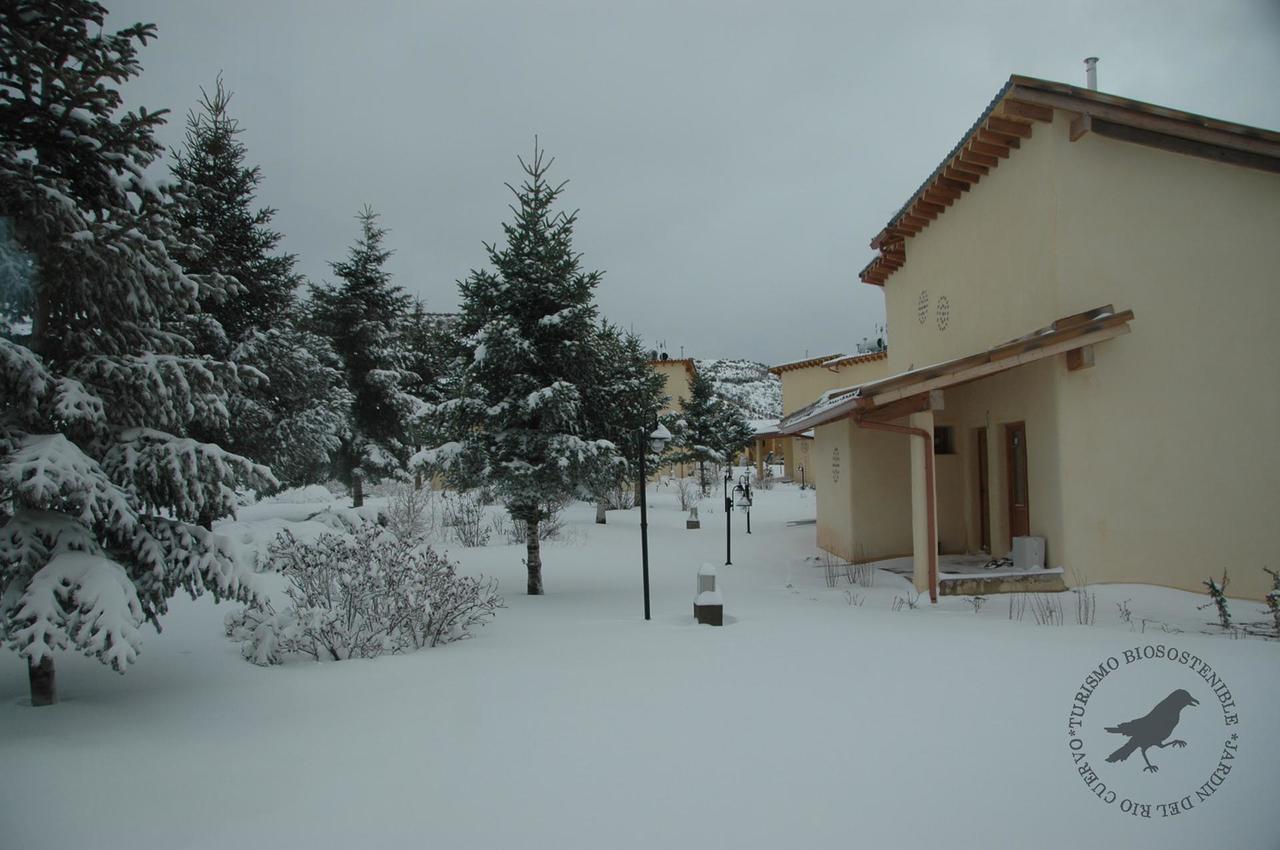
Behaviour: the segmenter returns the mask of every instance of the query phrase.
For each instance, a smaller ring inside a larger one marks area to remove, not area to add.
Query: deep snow
[[[724,566],[724,517],[716,494],[700,503],[701,530],[688,530],[671,488],[654,488],[649,516],[654,621],[643,621],[637,511],[610,512],[608,526],[596,526],[591,505],[571,506],[563,541],[544,543],[545,597],[523,596],[522,546],[448,547],[465,571],[498,576],[508,607],[472,641],[371,661],[253,667],[221,633],[227,606],[176,599],[162,635],[147,632],[138,664],[123,677],[86,658],[59,656],[60,705],[38,710],[26,706],[26,668],[9,652],[0,667],[0,845],[19,848],[680,847],[1280,847],[1271,806],[1280,770],[1280,643],[1213,636],[1196,595],[1137,586],[1098,587],[1098,626],[1074,626],[1073,598],[1063,599],[1067,626],[1009,622],[1006,599],[994,596],[977,615],[964,598],[892,612],[893,598],[907,595],[905,580],[880,571],[872,587],[828,583],[813,540],[814,493],[781,486],[757,492],[749,537],[740,512],[733,515],[733,566]],[[1183,816],[1141,821],[1098,802],[1079,779],[1065,744],[1068,709],[1080,681],[1102,658],[1154,638],[1202,654],[1229,680],[1240,707],[1244,743],[1230,779],[1212,799]],[[257,549],[285,524],[306,536],[329,528],[308,516],[325,504],[277,502],[254,505],[218,529]],[[701,563],[716,563],[727,616],[724,628],[693,625],[692,608]],[[1260,604],[1236,601],[1237,616],[1259,619]],[[1116,603],[1126,600],[1134,623],[1121,623]]]

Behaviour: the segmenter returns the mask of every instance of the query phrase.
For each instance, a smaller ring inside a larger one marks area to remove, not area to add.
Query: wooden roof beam
[[[983,176],[989,174],[989,168],[984,165],[964,159],[964,154],[962,153],[952,161],[952,167],[959,170]]]
[[[949,166],[944,169],[944,176],[952,180],[966,184],[966,186],[977,183],[980,179],[980,175],[972,172],[962,171],[954,167]]]
[[[968,192],[970,188],[969,183],[946,176],[944,171],[944,175],[938,177],[936,183],[938,185],[945,188],[954,190],[958,192]]]
[[[918,412],[936,409],[945,409],[943,390],[930,390],[889,403],[883,406],[870,408],[862,403],[863,399],[859,399],[858,409],[854,413],[855,418],[865,421],[877,421],[884,422],[902,418]]]
[[[1025,139],[1032,136],[1032,125],[996,116],[990,116],[987,120],[987,127],[997,132],[1015,136]]]
[[[976,138],[970,141],[969,146],[973,151],[994,157],[1005,158],[1009,158],[1009,148],[1002,144],[997,144],[981,141]]]
[[[1025,118],[1048,123],[1052,123],[1054,112],[1053,108],[1014,99],[1006,99],[1001,106],[1006,115],[1016,118]]]
[[[999,164],[999,160],[994,156],[979,152],[973,149],[969,146],[960,152],[960,158],[965,161],[980,164],[991,168],[995,167]]]
[[[1019,137],[996,131],[984,126],[978,129],[976,138],[984,142],[1004,146],[1011,149],[1016,149],[1020,147],[1020,142]]]
[[[1011,96],[1025,102],[1077,113],[1087,113],[1095,118],[1154,132],[1272,157],[1280,157],[1280,142],[1252,135],[1247,135],[1203,124],[1193,124],[1175,117],[1156,114],[1097,99],[1042,91],[1019,85],[1012,89]]]
[[[1229,148],[1109,121],[1095,117],[1090,119],[1092,131],[1101,136],[1213,161],[1280,174],[1280,157],[1267,156],[1233,148]]]

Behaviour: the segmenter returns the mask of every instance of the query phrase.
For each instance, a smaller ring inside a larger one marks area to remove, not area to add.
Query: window
[[[955,454],[954,430],[952,426],[935,426],[934,431],[934,455],[951,455]]]

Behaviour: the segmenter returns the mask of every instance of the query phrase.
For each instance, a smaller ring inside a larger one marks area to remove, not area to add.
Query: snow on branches
[[[104,30],[106,9],[89,0],[60,0],[56,3],[21,3],[0,13],[0,188],[5,226],[0,229],[0,252],[14,259],[23,288],[0,306],[7,319],[30,317],[30,333],[0,335],[0,589],[0,639],[31,662],[33,704],[54,701],[52,651],[75,648],[121,671],[137,657],[140,625],[161,615],[177,589],[248,599],[251,570],[226,541],[202,527],[233,508],[233,488],[274,484],[267,468],[190,437],[191,428],[228,422],[227,390],[259,380],[260,372],[194,355],[185,319],[199,312],[201,300],[217,299],[236,282],[218,270],[188,275],[178,258],[197,256],[203,242],[176,221],[184,186],[156,183],[146,171],[163,150],[154,136],[164,112],[124,111],[118,88],[139,71],[136,48],[154,35],[154,26],[141,23],[113,33]]]
[[[20,626],[14,630],[13,639],[21,648],[18,653],[34,664],[55,652],[73,646],[121,672],[136,659],[141,643],[140,628],[145,618],[133,583],[122,566],[104,556],[83,552],[64,552],[54,557],[30,578],[13,618]]]

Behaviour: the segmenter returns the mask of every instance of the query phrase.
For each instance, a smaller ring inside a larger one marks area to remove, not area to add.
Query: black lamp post
[[[639,459],[638,463],[639,477],[642,555],[643,588],[644,596],[644,614],[646,622],[651,619],[647,532],[647,503],[646,494],[647,476],[645,461],[648,447],[660,455],[667,443],[673,436],[660,422],[651,434],[644,435],[645,428],[641,430],[638,436]],[[648,446],[644,445],[647,439]]]
[[[724,504],[726,520],[726,558],[725,565],[731,565],[731,526],[732,500],[729,491],[729,483],[732,477],[732,472],[731,468],[726,468],[724,479]]]
[[[750,509],[753,502],[749,474],[745,472],[740,478],[734,489],[734,493],[737,498],[737,505],[745,508],[746,514],[747,533],[751,534],[750,519]]]

